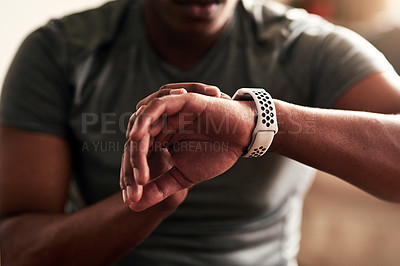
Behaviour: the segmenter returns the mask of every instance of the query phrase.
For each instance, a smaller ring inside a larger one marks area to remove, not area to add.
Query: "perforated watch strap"
[[[274,135],[278,132],[278,128],[276,118],[276,112],[274,103],[270,94],[263,89],[253,88],[242,88],[237,91],[233,97],[234,100],[253,100],[256,106],[257,112],[257,122],[252,134],[252,139],[247,152],[243,157],[247,157],[252,158],[259,157],[265,154],[272,142]]]

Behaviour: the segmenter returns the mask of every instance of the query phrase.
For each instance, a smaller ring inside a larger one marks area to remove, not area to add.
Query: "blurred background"
[[[315,266],[319,265],[330,266],[393,266],[400,265],[400,205],[383,202],[348,184],[334,177],[319,171],[305,201],[303,218],[301,247],[298,259],[300,266]],[[278,2],[307,9],[311,13],[317,14],[332,22],[349,28],[359,33],[377,47],[400,74],[400,0],[283,0]]]
[[[336,178],[321,172],[316,175],[315,181],[308,194],[305,201],[302,231],[301,249],[299,255],[299,266],[400,266],[400,205],[383,202]],[[307,9],[311,13],[320,15],[337,24],[345,26],[359,33],[373,43],[377,48],[381,50],[400,74],[400,0],[276,0],[279,2]],[[53,17],[58,17],[65,14],[97,6],[108,1],[104,0],[34,0],[18,0],[12,1],[0,0],[0,85],[2,86],[6,71],[20,43],[27,34]]]
[[[356,31],[372,43],[385,54],[388,59],[399,73],[400,67],[400,53],[398,48],[400,43],[400,0],[276,0],[279,2],[293,6],[303,8],[312,13],[317,14],[336,24],[341,25]]]
[[[319,265],[330,266],[393,266],[400,265],[400,205],[383,202],[348,184],[334,177],[319,171],[305,201],[302,230],[302,241],[298,259],[300,266],[315,266]],[[307,9],[310,13],[314,13],[322,16],[328,20],[356,31],[377,47],[400,74],[400,0],[284,0],[279,2]]]
[[[35,29],[44,24],[50,19],[59,17],[69,13],[71,13],[100,5],[103,3],[108,2],[107,0],[87,0],[83,1],[79,0],[12,0],[0,0],[0,70],[0,90],[1,90],[6,72],[20,44],[26,36],[28,34]]]

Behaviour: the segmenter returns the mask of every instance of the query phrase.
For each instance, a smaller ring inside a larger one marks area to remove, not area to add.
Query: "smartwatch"
[[[270,146],[273,140],[274,136],[278,131],[276,112],[275,106],[272,98],[270,94],[263,89],[259,88],[242,88],[237,90],[233,97],[233,100],[253,100],[256,106],[257,118],[256,125],[252,133],[252,139],[246,153],[241,157],[252,158],[260,157],[264,155]]]

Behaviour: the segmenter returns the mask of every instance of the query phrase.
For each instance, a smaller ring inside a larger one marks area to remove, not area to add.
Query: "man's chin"
[[[224,4],[220,1],[213,1],[205,0],[207,1],[195,0],[176,0],[174,2],[178,12],[184,17],[189,20],[208,21],[212,20],[218,17],[218,13],[222,10]]]

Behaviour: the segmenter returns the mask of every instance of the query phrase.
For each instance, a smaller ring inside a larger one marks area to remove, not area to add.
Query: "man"
[[[271,153],[260,159],[236,161],[249,142],[251,127],[239,113],[253,120],[252,108],[236,101],[216,98],[221,95],[214,87],[199,85],[183,85],[186,90],[217,96],[213,98],[198,97],[200,103],[225,100],[221,114],[233,110],[245,138],[235,143],[225,134],[229,149],[236,147],[225,167],[201,176],[199,180],[210,178],[234,165],[226,174],[195,186],[188,192],[182,189],[153,207],[154,202],[140,207],[141,212],[133,212],[122,203],[118,182],[126,130],[125,123],[139,101],[164,84],[190,80],[218,86],[222,91],[232,95],[239,87],[265,87],[276,100],[278,118],[291,115],[297,125],[298,136],[289,138],[277,137],[272,150],[347,178],[363,164],[356,159],[363,147],[371,154],[382,156],[382,152],[372,152],[368,143],[355,148],[345,129],[357,135],[353,125],[359,125],[365,131],[365,121],[352,113],[328,113],[299,109],[285,102],[316,107],[329,107],[398,114],[400,103],[399,84],[393,70],[379,53],[357,36],[298,10],[290,10],[273,2],[203,1],[157,0],[133,1],[119,0],[101,8],[53,21],[28,37],[15,59],[4,85],[1,106],[1,143],[0,206],[2,221],[0,229],[2,256],[5,265],[107,265],[115,262],[121,265],[294,265],[298,247],[302,198],[312,178],[313,170],[286,157]],[[168,160],[170,152],[163,146],[149,158],[149,174],[137,175],[139,184],[128,198],[134,203],[149,195],[145,188],[140,198],[140,187],[147,179],[161,176],[177,162]],[[395,201],[397,196],[386,191],[389,186],[396,187],[396,165],[386,170],[370,161],[374,172],[373,184],[360,182],[361,175],[356,175],[353,184],[365,184],[365,188]],[[391,156],[396,156],[398,116],[383,116],[383,122],[374,124],[380,135],[390,137],[385,145]],[[64,214],[71,174],[74,178],[84,200],[82,205],[72,193],[71,199],[78,211]],[[134,177],[126,153],[122,160],[122,176]],[[198,166],[196,153],[178,168]],[[175,96],[192,107],[193,94]],[[304,121],[315,122],[315,131],[303,131]],[[388,173],[384,186],[376,183],[380,173]],[[341,132],[345,132],[343,146],[335,145]],[[328,164],[333,155],[339,160],[339,164]],[[142,136],[132,134],[132,141],[142,141]],[[147,108],[170,100],[156,100]],[[207,160],[203,167],[212,170]],[[215,109],[209,112],[215,118]],[[214,157],[215,165],[221,162]],[[322,158],[324,150],[330,151]]]

